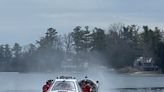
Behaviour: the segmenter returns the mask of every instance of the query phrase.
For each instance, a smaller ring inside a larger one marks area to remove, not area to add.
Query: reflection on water
[[[1,92],[42,92],[38,90],[6,90],[4,91],[0,91]]]
[[[115,89],[115,91],[114,92],[164,92],[164,88],[124,88],[124,89]],[[112,92],[113,92],[113,91]]]
[[[119,89],[104,90],[103,92],[164,92],[164,88],[121,88]],[[38,90],[7,90],[5,91],[0,91],[1,92],[41,92]],[[99,92],[101,92],[100,90]]]
[[[164,92],[164,75],[153,75],[149,76],[145,75],[131,75],[115,74],[107,72],[101,72],[102,71],[95,73],[96,72],[80,73],[67,73],[67,75],[75,76],[78,79],[83,79],[85,75],[94,80],[99,80],[100,83],[99,88],[99,92]],[[42,92],[42,87],[47,79],[55,79],[57,75],[58,76],[62,75],[66,75],[66,73],[62,74],[64,73],[45,73],[47,74],[41,73],[5,73],[0,72],[0,83],[6,83],[3,85],[0,84],[0,92]]]

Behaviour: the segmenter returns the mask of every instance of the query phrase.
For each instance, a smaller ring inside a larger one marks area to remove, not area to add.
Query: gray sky
[[[17,42],[23,45],[25,45],[29,43],[35,43],[36,40],[40,39],[41,36],[43,36],[47,29],[50,27],[56,28],[59,33],[62,34],[72,31],[73,28],[78,25],[83,26],[87,25],[92,27],[96,26],[104,28],[108,28],[110,24],[115,23],[133,24],[142,25],[149,25],[153,27],[156,26],[161,27],[159,28],[164,28],[164,0],[0,0],[0,44],[5,44],[7,43],[12,44],[15,42]]]

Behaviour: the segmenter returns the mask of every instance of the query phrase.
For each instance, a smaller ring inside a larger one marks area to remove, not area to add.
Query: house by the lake
[[[153,58],[145,57],[140,57],[135,60],[133,65],[134,67],[135,68],[141,71],[160,71],[159,67],[157,65],[156,66],[154,61]]]

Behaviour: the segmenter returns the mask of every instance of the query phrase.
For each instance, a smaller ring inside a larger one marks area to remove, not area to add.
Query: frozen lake
[[[90,78],[94,80],[99,80],[100,82],[100,92],[109,92],[109,90],[117,88],[133,88],[156,87],[164,87],[164,75],[143,75],[124,75],[112,73],[101,72],[94,73],[96,72],[82,73],[73,72],[71,73],[65,72],[64,74],[63,72],[57,73],[28,73],[6,72],[0,72],[0,84],[1,82],[0,88],[0,92],[42,92],[42,86],[48,78],[49,79],[54,79],[58,76],[65,75],[70,75],[74,76],[78,79],[83,79],[86,75]]]

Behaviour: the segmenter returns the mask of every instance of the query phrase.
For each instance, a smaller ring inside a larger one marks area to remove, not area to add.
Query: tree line
[[[145,26],[130,25],[126,26],[122,24],[111,24],[107,30],[100,28],[96,27],[90,30],[89,26],[82,27],[78,26],[73,29],[73,31],[63,35],[58,34],[55,28],[49,28],[46,32],[43,37],[36,41],[36,44],[29,44],[25,49],[17,43],[14,44],[14,46],[10,46],[7,44],[0,44],[0,71],[17,71],[21,72],[36,71],[49,71],[61,69],[63,62],[73,62],[77,66],[84,65],[82,64],[86,63],[90,66],[96,64],[108,67],[112,67],[116,69],[124,68],[125,67],[132,66],[134,61],[139,57],[150,57],[154,60],[156,65],[159,66],[164,72],[164,41],[163,30],[159,29],[158,27],[152,28]]]

